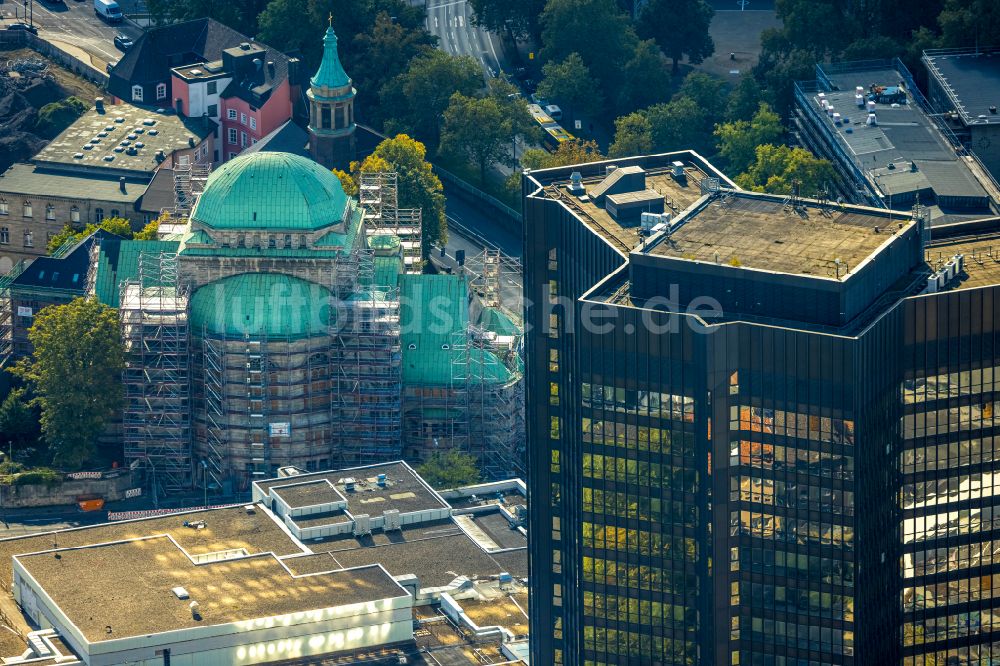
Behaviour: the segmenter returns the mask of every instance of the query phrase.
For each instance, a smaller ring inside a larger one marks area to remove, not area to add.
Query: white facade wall
[[[218,123],[220,121],[221,111],[220,93],[228,86],[232,79],[229,77],[215,80],[216,86],[216,93],[208,95],[208,81],[193,82],[188,84],[188,108],[186,112],[189,117],[198,117],[206,114],[210,105],[216,105],[216,113],[209,117]]]

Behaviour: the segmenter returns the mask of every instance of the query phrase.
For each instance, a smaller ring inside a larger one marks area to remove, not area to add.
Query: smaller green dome
[[[331,24],[324,35],[324,50],[320,67],[310,81],[313,88],[321,88],[336,89],[351,86],[351,80],[344,70],[339,57],[337,39]]]
[[[274,273],[256,273],[235,275],[203,286],[194,293],[190,303],[190,325],[195,334],[200,334],[203,330],[216,335],[285,338],[300,338],[327,333],[332,315],[331,292],[320,285],[287,275]]]
[[[332,172],[311,160],[294,154],[277,152],[258,152],[239,156],[224,164],[212,173],[192,212],[192,219],[210,228],[233,230],[317,231],[343,221],[348,199],[339,180]]]

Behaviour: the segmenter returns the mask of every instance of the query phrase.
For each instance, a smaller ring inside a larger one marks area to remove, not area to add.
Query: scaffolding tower
[[[400,341],[400,307],[398,286],[374,285],[374,253],[367,249],[356,249],[338,274],[342,276],[334,285],[334,293],[337,299],[337,317],[331,317],[331,334],[335,341],[332,363],[337,382],[335,401],[337,413],[334,420],[340,427],[340,455],[342,464],[366,464],[397,459],[401,453],[402,383],[402,363]],[[349,271],[354,271],[354,284],[350,284],[346,277]]]
[[[17,263],[8,274],[0,276],[0,368],[6,367],[12,357],[14,349],[14,301],[12,293],[12,286],[17,278],[22,274],[27,267],[27,263],[23,260]]]
[[[211,170],[211,165],[203,163],[194,163],[189,160],[185,163],[178,163],[173,167],[174,183],[174,205],[172,215],[179,219],[188,219],[198,198],[203,191]]]
[[[519,280],[523,272],[520,260],[502,253],[499,249],[487,249],[466,261],[465,268],[470,276],[470,286],[485,307],[501,308],[513,314],[516,322],[523,321],[523,295]]]
[[[366,173],[360,173],[359,196],[360,204],[365,213],[367,236],[391,234],[397,236],[401,243],[405,273],[420,273],[422,269],[422,209],[400,208],[398,204],[398,180],[396,172],[380,172]]]
[[[451,422],[453,445],[479,459],[485,476],[489,480],[510,478],[524,473],[524,412],[523,371],[519,360],[518,342],[470,324],[467,329],[453,333],[451,347],[453,352],[451,397],[453,402],[449,409],[454,415]]]
[[[192,478],[189,343],[189,331],[187,311],[188,295],[178,282],[176,253],[143,253],[139,257],[138,276],[121,284],[119,316],[126,361],[123,377],[124,390],[123,427],[125,459],[128,464],[146,467],[154,493],[178,491],[191,486]]]

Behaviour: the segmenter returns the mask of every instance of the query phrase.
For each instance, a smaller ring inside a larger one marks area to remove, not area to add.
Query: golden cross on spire
[[[329,15],[328,19],[329,23],[329,26],[332,27],[332,12],[330,12]]]

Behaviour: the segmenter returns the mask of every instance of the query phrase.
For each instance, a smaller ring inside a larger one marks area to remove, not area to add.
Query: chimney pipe
[[[126,193],[126,178],[123,176],[119,178],[119,186],[120,190],[122,193]]]
[[[268,71],[269,75],[273,77],[275,74],[275,65],[274,61],[268,61],[267,64]]]
[[[104,97],[96,97],[94,101],[96,111],[101,114],[105,113],[104,104]]]

